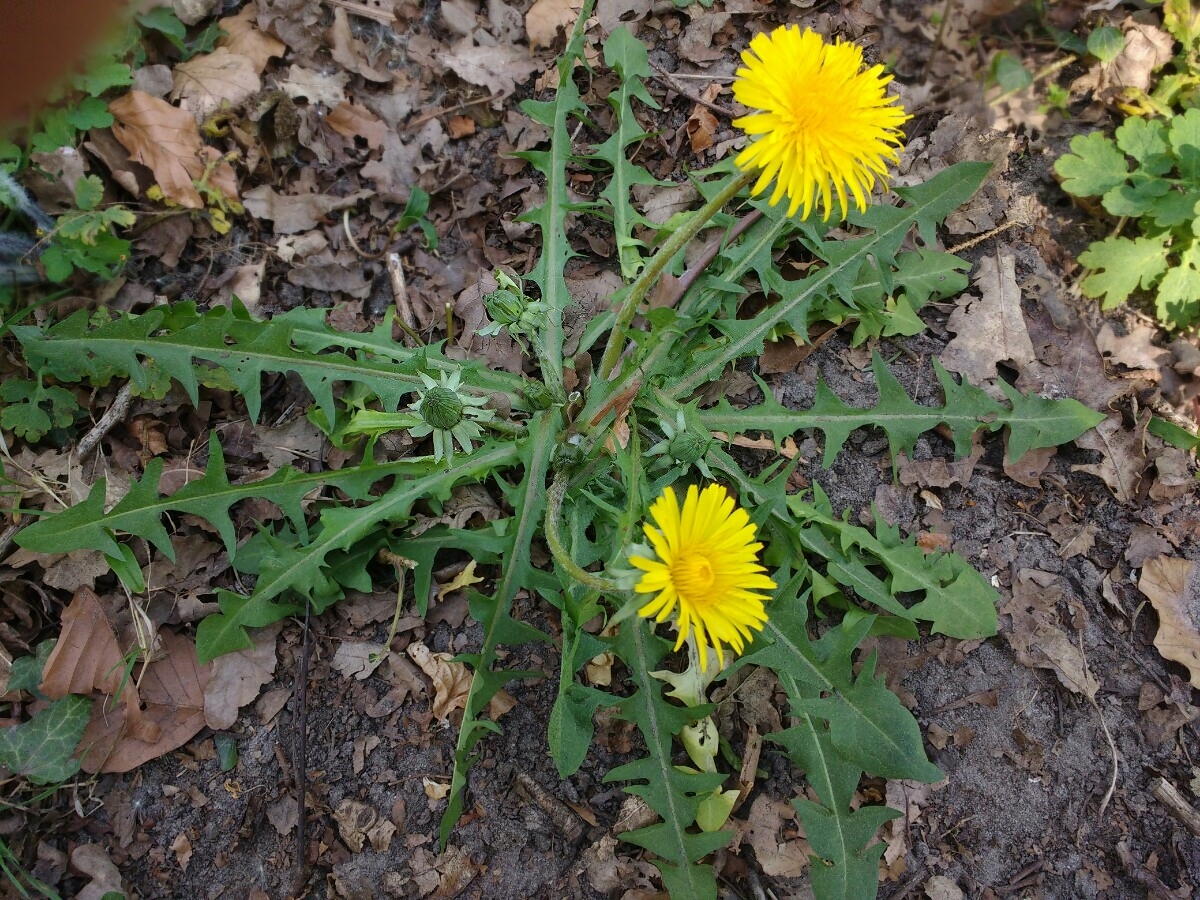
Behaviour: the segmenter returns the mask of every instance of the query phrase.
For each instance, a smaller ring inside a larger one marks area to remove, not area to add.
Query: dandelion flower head
[[[756,530],[745,510],[738,507],[722,485],[710,484],[701,491],[695,485],[689,486],[681,508],[674,489],[669,487],[650,505],[649,514],[654,523],[642,526],[657,558],[630,555],[630,563],[644,573],[635,587],[638,592],[655,595],[637,611],[641,615],[662,622],[673,616],[677,632],[676,651],[694,633],[702,670],[706,669],[708,645],[715,649],[720,667],[724,665],[723,644],[740,654],[753,630],[761,630],[767,618],[762,591],[772,591],[776,586],[757,559],[763,545],[755,540]]]
[[[773,207],[786,195],[790,217],[802,207],[806,219],[818,200],[827,221],[834,207],[833,195],[844,219],[848,210],[847,191],[861,212],[877,182],[886,182],[887,163],[896,164],[902,140],[900,128],[910,117],[886,88],[891,79],[879,64],[863,71],[863,55],[860,47],[847,42],[826,43],[818,33],[792,25],[753,37],[733,86],[734,98],[756,112],[734,120],[753,140],[736,158],[736,165],[744,171],[762,170],[751,192],[758,196],[775,180],[769,202]]]

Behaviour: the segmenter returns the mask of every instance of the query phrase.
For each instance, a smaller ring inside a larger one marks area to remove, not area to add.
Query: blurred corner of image
[[[124,3],[119,0],[0,0],[0,125],[23,121],[37,108],[54,85],[80,65],[94,45],[107,34]]]

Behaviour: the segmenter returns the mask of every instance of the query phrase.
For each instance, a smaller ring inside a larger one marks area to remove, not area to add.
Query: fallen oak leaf
[[[281,195],[268,185],[263,185],[245,193],[243,204],[248,213],[258,219],[269,219],[273,221],[275,234],[294,234],[315,228],[319,220],[331,212],[354,206],[361,200],[373,195],[374,191],[364,190],[343,197],[321,194]]]
[[[171,95],[172,100],[182,100],[183,106],[191,111],[197,122],[202,122],[210,115],[225,106],[236,106],[261,90],[261,81],[250,59],[222,46],[210,53],[197,56],[176,65],[173,71],[173,89]]]
[[[567,34],[578,17],[581,6],[580,0],[536,0],[525,14],[525,28],[531,51],[541,47],[552,47],[560,34]]]
[[[277,623],[254,632],[254,647],[225,654],[213,660],[211,673],[204,690],[204,714],[206,725],[217,731],[228,729],[236,722],[239,708],[257,699],[263,685],[272,680],[277,661],[276,642],[281,626]]]
[[[1160,624],[1154,639],[1154,646],[1164,658],[1177,662],[1188,668],[1192,687],[1200,687],[1200,566],[1187,559],[1163,555],[1146,560],[1137,587],[1150,601],[1159,615]]]
[[[432,706],[432,715],[442,721],[447,721],[450,713],[457,709],[465,708],[471,682],[471,673],[465,664],[453,661],[453,655],[448,653],[434,653],[423,642],[416,642],[406,647],[406,652],[430,679],[435,689],[435,696]]]
[[[202,209],[205,205],[194,182],[205,176],[206,164],[221,158],[217,149],[203,146],[196,121],[189,112],[143,92],[133,90],[109,104],[109,109],[116,120],[112,127],[113,134],[129,153],[129,158],[150,168],[165,199],[189,209]],[[236,176],[229,162],[220,162],[207,177],[209,186],[218,189],[230,200],[238,200]]]
[[[62,631],[43,668],[40,690],[54,701],[70,694],[89,697],[96,691],[125,704],[121,719],[128,722],[130,729],[146,740],[154,740],[158,736],[153,725],[142,721],[140,700],[138,690],[129,674],[113,628],[98,596],[89,587],[79,587],[62,616]],[[106,703],[93,704],[93,718],[98,712],[103,714]]]
[[[283,42],[256,28],[257,7],[253,4],[248,4],[236,15],[220,19],[218,25],[225,34],[216,43],[217,48],[227,48],[232,52],[243,56],[250,60],[256,74],[260,74],[272,57],[283,57],[287,48]]]
[[[194,644],[187,638],[164,630],[159,636],[165,655],[145,668],[139,680],[140,695],[145,707],[141,714],[142,718],[155,728],[153,736],[144,728],[137,732],[126,725],[126,707],[119,708],[115,714],[105,711],[102,704],[94,704],[92,716],[81,743],[86,750],[81,762],[83,770],[93,774],[126,772],[181,746],[197,734],[205,726],[204,705],[204,689],[212,665],[199,665]]]

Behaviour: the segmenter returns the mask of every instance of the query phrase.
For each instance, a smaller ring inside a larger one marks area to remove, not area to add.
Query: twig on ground
[[[1163,804],[1171,815],[1180,822],[1195,836],[1200,837],[1200,814],[1184,797],[1175,786],[1161,776],[1152,783],[1151,794]]]
[[[1100,804],[1097,814],[1097,821],[1103,818],[1105,811],[1115,792],[1117,784],[1119,769],[1119,758],[1115,743],[1107,726],[1104,714],[1094,696],[1088,696],[1089,701],[1098,714],[1104,734],[1110,749],[1112,769],[1112,773],[1109,786]],[[1083,661],[1085,680],[1091,674],[1083,644],[1083,634],[1082,629],[1078,635],[1080,655]]]
[[[24,526],[18,523],[13,523],[3,530],[0,534],[0,561],[3,561],[7,553],[8,549],[16,535]]]
[[[501,92],[493,95],[464,102],[452,107],[425,114],[407,123],[404,127],[404,131],[412,131],[430,120],[459,112],[473,106],[503,100],[508,96],[508,92]]]
[[[677,82],[675,76],[656,65],[651,64],[652,68],[659,73],[655,78],[672,90],[687,99],[727,118],[732,119],[739,115],[735,112],[728,108],[704,99]]]
[[[418,324],[408,296],[402,262],[400,254],[396,252],[391,252],[387,254],[385,263],[390,279],[398,315],[398,320],[406,339],[405,344],[411,346],[420,346],[424,343],[417,332]]]
[[[90,431],[82,438],[76,448],[78,455],[81,459],[90,454],[107,434],[118,422],[123,420],[131,404],[132,396],[132,382],[126,382],[121,388],[109,408]]]
[[[297,734],[296,753],[293,763],[297,793],[297,805],[298,809],[297,828],[298,855],[293,896],[303,896],[308,874],[307,852],[305,835],[306,803],[306,740],[307,718],[307,687],[309,663],[309,625],[310,603],[306,597],[297,700]]]

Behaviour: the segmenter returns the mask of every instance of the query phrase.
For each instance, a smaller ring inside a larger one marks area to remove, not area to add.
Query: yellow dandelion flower
[[[655,596],[638,610],[639,614],[662,623],[674,614],[677,633],[676,651],[693,631],[703,671],[707,665],[707,645],[715,648],[720,666],[724,666],[723,644],[740,654],[753,629],[760,630],[767,619],[762,592],[777,587],[756,558],[763,545],[755,541],[756,529],[745,510],[738,507],[722,485],[711,484],[700,491],[695,485],[689,486],[681,509],[674,490],[670,487],[650,506],[650,515],[657,527],[644,523],[643,529],[658,558],[630,555],[631,564],[644,572],[634,589]]]
[[[827,221],[834,206],[831,193],[835,191],[842,218],[848,213],[847,189],[861,212],[877,182],[886,182],[887,163],[896,164],[902,140],[901,125],[911,118],[885,88],[892,79],[879,64],[863,72],[863,53],[856,44],[839,42],[828,45],[818,33],[792,25],[757,35],[742,56],[745,67],[738,69],[733,89],[736,100],[757,111],[733,121],[754,139],[736,158],[736,165],[744,171],[763,170],[751,193],[762,194],[774,178],[776,184],[769,201],[772,207],[787,195],[789,217],[802,207],[806,219],[819,198]]]

